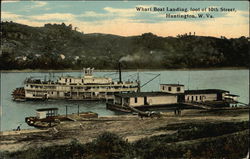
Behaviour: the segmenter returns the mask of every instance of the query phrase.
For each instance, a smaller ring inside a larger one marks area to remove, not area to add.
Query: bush
[[[130,144],[117,135],[109,132],[104,132],[104,133],[98,136],[96,140],[89,144],[89,149],[90,151],[88,152],[86,157],[89,158],[100,158],[115,159],[128,158],[133,154],[130,154],[131,150],[132,150]]]

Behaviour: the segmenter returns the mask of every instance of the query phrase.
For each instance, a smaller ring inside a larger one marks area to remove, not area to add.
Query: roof
[[[36,109],[36,111],[45,111],[58,110],[58,108],[43,108],[39,109]]]
[[[125,93],[115,94],[115,96],[122,97],[122,98],[133,97],[138,97],[153,96],[176,96],[178,95],[164,92],[133,92],[131,93]]]
[[[229,93],[229,91],[217,89],[204,89],[200,90],[185,90],[185,94],[210,94],[225,93]]]
[[[239,95],[229,94],[225,95],[228,96],[235,97],[239,97]]]
[[[185,86],[182,84],[159,84],[162,85],[175,86]]]

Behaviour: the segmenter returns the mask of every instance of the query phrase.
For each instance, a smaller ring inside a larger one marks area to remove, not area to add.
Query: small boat
[[[36,116],[28,117],[25,118],[25,122],[30,126],[32,126],[38,128],[46,128],[53,127],[59,124],[60,124],[61,121],[76,121],[73,116],[79,116],[77,117],[81,119],[84,118],[98,118],[98,114],[93,112],[83,112],[76,114],[62,115],[58,115],[58,108],[43,108],[41,109],[37,109]]]

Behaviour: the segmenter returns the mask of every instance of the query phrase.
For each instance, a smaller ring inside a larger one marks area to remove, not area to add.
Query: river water
[[[31,116],[35,116],[36,112],[35,110],[39,108],[46,108],[55,107],[59,108],[59,114],[65,114],[66,106],[68,107],[68,113],[77,113],[78,107],[79,106],[80,112],[89,111],[95,112],[102,116],[112,115],[116,113],[106,109],[105,102],[87,101],[45,101],[47,102],[38,101],[16,102],[12,101],[11,93],[15,88],[23,86],[23,81],[28,77],[35,77],[43,79],[55,79],[59,76],[66,75],[78,76],[82,75],[82,72],[62,72],[52,73],[28,72],[16,73],[10,72],[12,73],[1,73],[1,88],[0,92],[1,98],[1,124],[0,130],[2,131],[15,129],[20,123],[22,129],[32,128],[25,123],[25,117]],[[239,101],[245,103],[249,103],[249,71],[242,69],[240,70],[188,70],[154,71],[147,71],[139,72],[139,78],[141,81],[142,85],[159,74],[161,75],[143,87],[141,91],[159,91],[159,84],[163,83],[180,84],[184,84],[186,89],[222,89],[230,91],[230,93],[240,95]],[[131,72],[122,72],[123,80],[136,80],[138,77],[138,72]],[[93,76],[106,76],[111,77],[114,79],[118,78],[118,74],[114,72],[95,72]]]

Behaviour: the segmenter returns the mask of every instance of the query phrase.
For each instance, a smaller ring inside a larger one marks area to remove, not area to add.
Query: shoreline
[[[171,133],[177,132],[178,129],[181,129],[188,125],[195,127],[201,125],[205,126],[213,124],[233,123],[237,124],[248,121],[248,117],[249,109],[247,110],[235,110],[212,112],[204,110],[184,110],[180,116],[176,116],[173,112],[163,113],[161,118],[146,118],[142,119],[138,116],[134,115],[127,115],[103,117],[98,120],[90,120],[82,119],[72,122],[63,122],[57,126],[43,130],[23,130],[19,132],[4,132],[0,135],[2,139],[0,143],[2,147],[0,153],[6,151],[12,152],[23,151],[33,147],[40,147],[65,145],[69,144],[73,139],[77,139],[78,143],[85,144],[91,142],[104,132],[114,133],[125,139],[131,143],[145,138],[165,136]],[[197,137],[197,141],[205,138],[203,137]],[[228,133],[224,133],[214,137],[219,137]],[[186,139],[183,139],[182,142],[190,142]],[[191,132],[195,133],[194,129],[190,129]],[[171,130],[171,125],[174,126]],[[229,126],[228,129],[232,129]],[[178,141],[174,142],[178,144]]]
[[[161,68],[153,69],[125,69],[121,71],[125,72],[134,72],[139,71],[137,72],[155,71],[209,71],[226,70],[248,70],[248,68],[246,67],[218,67],[214,68],[188,68],[170,69],[163,69],[165,68],[159,69]],[[64,72],[81,72],[84,70],[74,70],[70,69],[58,70],[52,70],[34,69],[33,69],[15,70],[17,69],[13,70],[0,70],[0,73],[16,73],[33,72],[40,72],[44,73],[49,72],[53,72],[57,73]],[[113,72],[118,71],[115,69],[96,69],[95,72]]]

